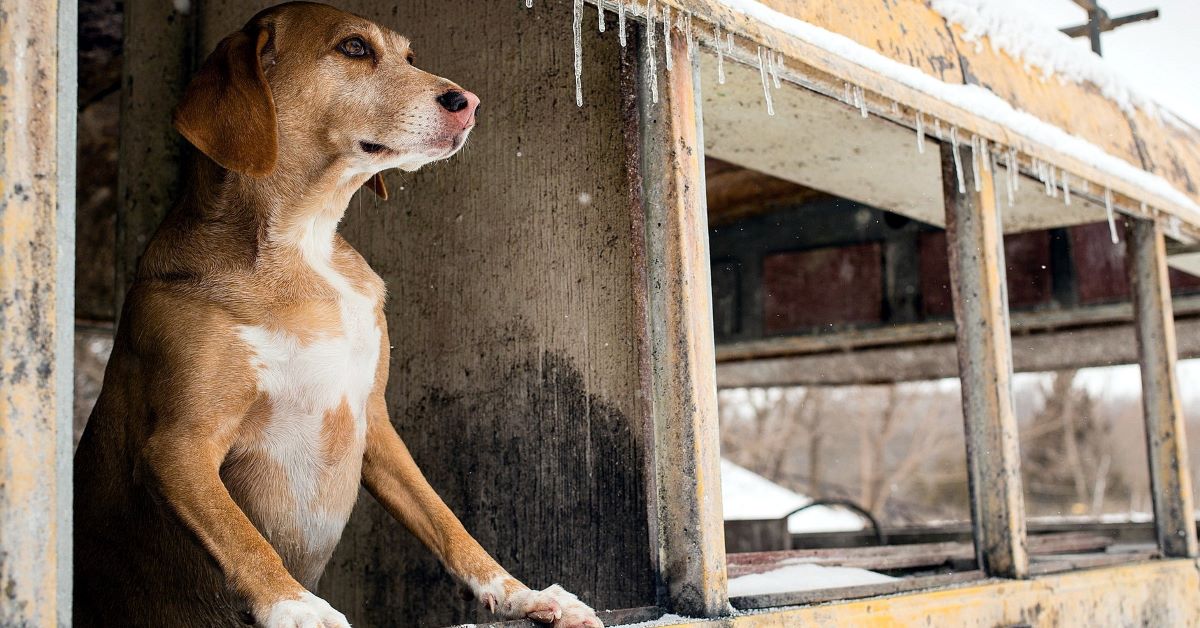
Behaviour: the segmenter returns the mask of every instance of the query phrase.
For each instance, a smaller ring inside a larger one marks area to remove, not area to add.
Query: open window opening
[[[853,103],[791,86],[773,92],[774,117],[764,115],[761,102],[748,97],[761,79],[755,70],[728,63],[720,70],[707,54],[701,61],[713,314],[717,364],[730,602],[743,610],[881,595],[983,579],[990,573],[981,563],[972,523],[955,316],[938,137],[950,144],[950,128],[928,129],[924,143],[885,119],[864,119]],[[994,202],[1001,211],[1004,315],[1011,331],[1012,393],[1025,507],[1019,515],[1030,576],[1156,558],[1159,554],[1147,501],[1150,495],[1129,278],[1122,263],[1126,244],[1111,241],[1122,220],[1108,221],[1102,194],[1076,181],[1071,204],[1041,181],[1009,173],[996,161],[958,164],[970,187],[972,167],[995,175]],[[1190,326],[1195,323],[1196,276],[1171,270],[1181,359],[1200,357]],[[1070,437],[1076,456],[1062,455]]]

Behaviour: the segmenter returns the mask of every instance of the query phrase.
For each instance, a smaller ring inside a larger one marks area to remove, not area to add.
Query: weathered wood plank
[[[941,145],[942,178],[962,396],[975,544],[980,567],[990,575],[1023,578],[1028,572],[1018,436],[1011,389],[1012,365],[1001,222],[991,173],[987,168],[972,169],[970,147]]]
[[[981,571],[968,571],[900,579],[892,582],[805,591],[733,597],[730,604],[739,610],[762,609],[789,606],[801,606],[836,601],[916,592],[925,590],[940,589],[986,580],[987,576]]]
[[[126,0],[124,4],[124,37],[118,177],[118,203],[116,233],[114,311],[119,318],[125,296],[145,247],[165,215],[174,204],[182,188],[182,159],[185,143],[171,125],[172,111],[190,78],[197,54],[194,45],[195,17],[185,8],[190,4],[157,0]]]
[[[727,613],[726,580],[720,480],[719,442],[705,188],[701,113],[697,88],[698,59],[692,54],[693,63],[666,74],[655,105],[647,73],[641,74],[640,89],[642,140],[641,149],[642,196],[646,213],[648,319],[650,343],[658,509],[659,579],[665,590],[664,606],[677,613],[703,618]],[[686,39],[676,36],[671,53],[680,60],[689,58]],[[647,68],[645,52],[639,69]]]
[[[1196,557],[1197,539],[1193,518],[1192,492],[1184,423],[1176,372],[1177,348],[1162,227],[1158,222],[1131,218],[1126,221],[1127,263],[1135,314],[1135,331],[1141,366],[1143,408],[1158,542],[1163,554],[1170,557]]]
[[[0,581],[3,585],[0,625],[50,628],[71,622],[72,383],[74,292],[74,222],[76,7],[72,3],[0,0]]]
[[[716,371],[720,388],[804,385],[878,384],[938,379],[956,376],[956,348],[953,341],[941,340],[893,346],[859,348],[788,357],[721,363]],[[1014,336],[1013,341],[1014,372],[1041,372],[1072,368],[1098,367],[1137,363],[1138,355],[1131,324],[1056,331]],[[1180,359],[1200,357],[1200,317],[1177,320]]]

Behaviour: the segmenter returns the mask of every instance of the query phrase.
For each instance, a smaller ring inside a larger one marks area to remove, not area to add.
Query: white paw
[[[542,623],[552,623],[554,628],[603,628],[603,624],[597,617],[594,611],[575,596],[556,584],[542,591],[525,590],[512,594],[504,603],[505,615],[512,617],[523,617]]]
[[[284,600],[271,605],[259,625],[265,628],[349,628],[350,625],[344,615],[333,608],[326,601],[306,591],[298,600]]]

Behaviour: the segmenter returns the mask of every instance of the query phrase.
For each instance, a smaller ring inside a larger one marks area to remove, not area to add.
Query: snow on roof
[[[1071,37],[994,0],[931,0],[931,7],[952,23],[961,25],[965,40],[976,43],[977,49],[982,49],[984,37],[989,40],[994,50],[1003,52],[1023,63],[1026,69],[1039,68],[1045,78],[1054,77],[1061,81],[1090,82],[1125,112],[1132,114],[1136,105],[1152,115],[1158,114],[1158,105],[1132,88],[1125,79],[1099,56],[1073,42]]]
[[[794,492],[723,458],[721,464],[722,495],[725,520],[780,519],[788,513],[813,501],[810,497]],[[860,516],[843,508],[824,506],[815,506],[789,517],[789,532],[796,533],[854,531],[863,529],[866,525]]]
[[[1154,174],[1109,153],[1100,147],[1016,107],[987,89],[971,84],[946,83],[912,66],[890,58],[847,37],[773,9],[755,0],[712,0],[731,10],[739,13],[754,21],[771,27],[836,56],[1001,126],[1057,152],[1091,165],[1111,177],[1163,198],[1188,214],[1180,217],[1193,224],[1200,224],[1200,205],[1161,176]]]

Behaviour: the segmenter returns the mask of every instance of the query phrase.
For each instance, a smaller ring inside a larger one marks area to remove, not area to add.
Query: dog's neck
[[[336,162],[312,168],[279,167],[268,177],[254,178],[225,170],[202,155],[197,155],[186,199],[169,216],[145,256],[139,272],[142,276],[155,277],[178,275],[192,276],[229,266],[253,266],[256,271],[283,272],[298,260],[328,262],[333,251],[337,228],[354,194],[371,175],[346,173]]]

